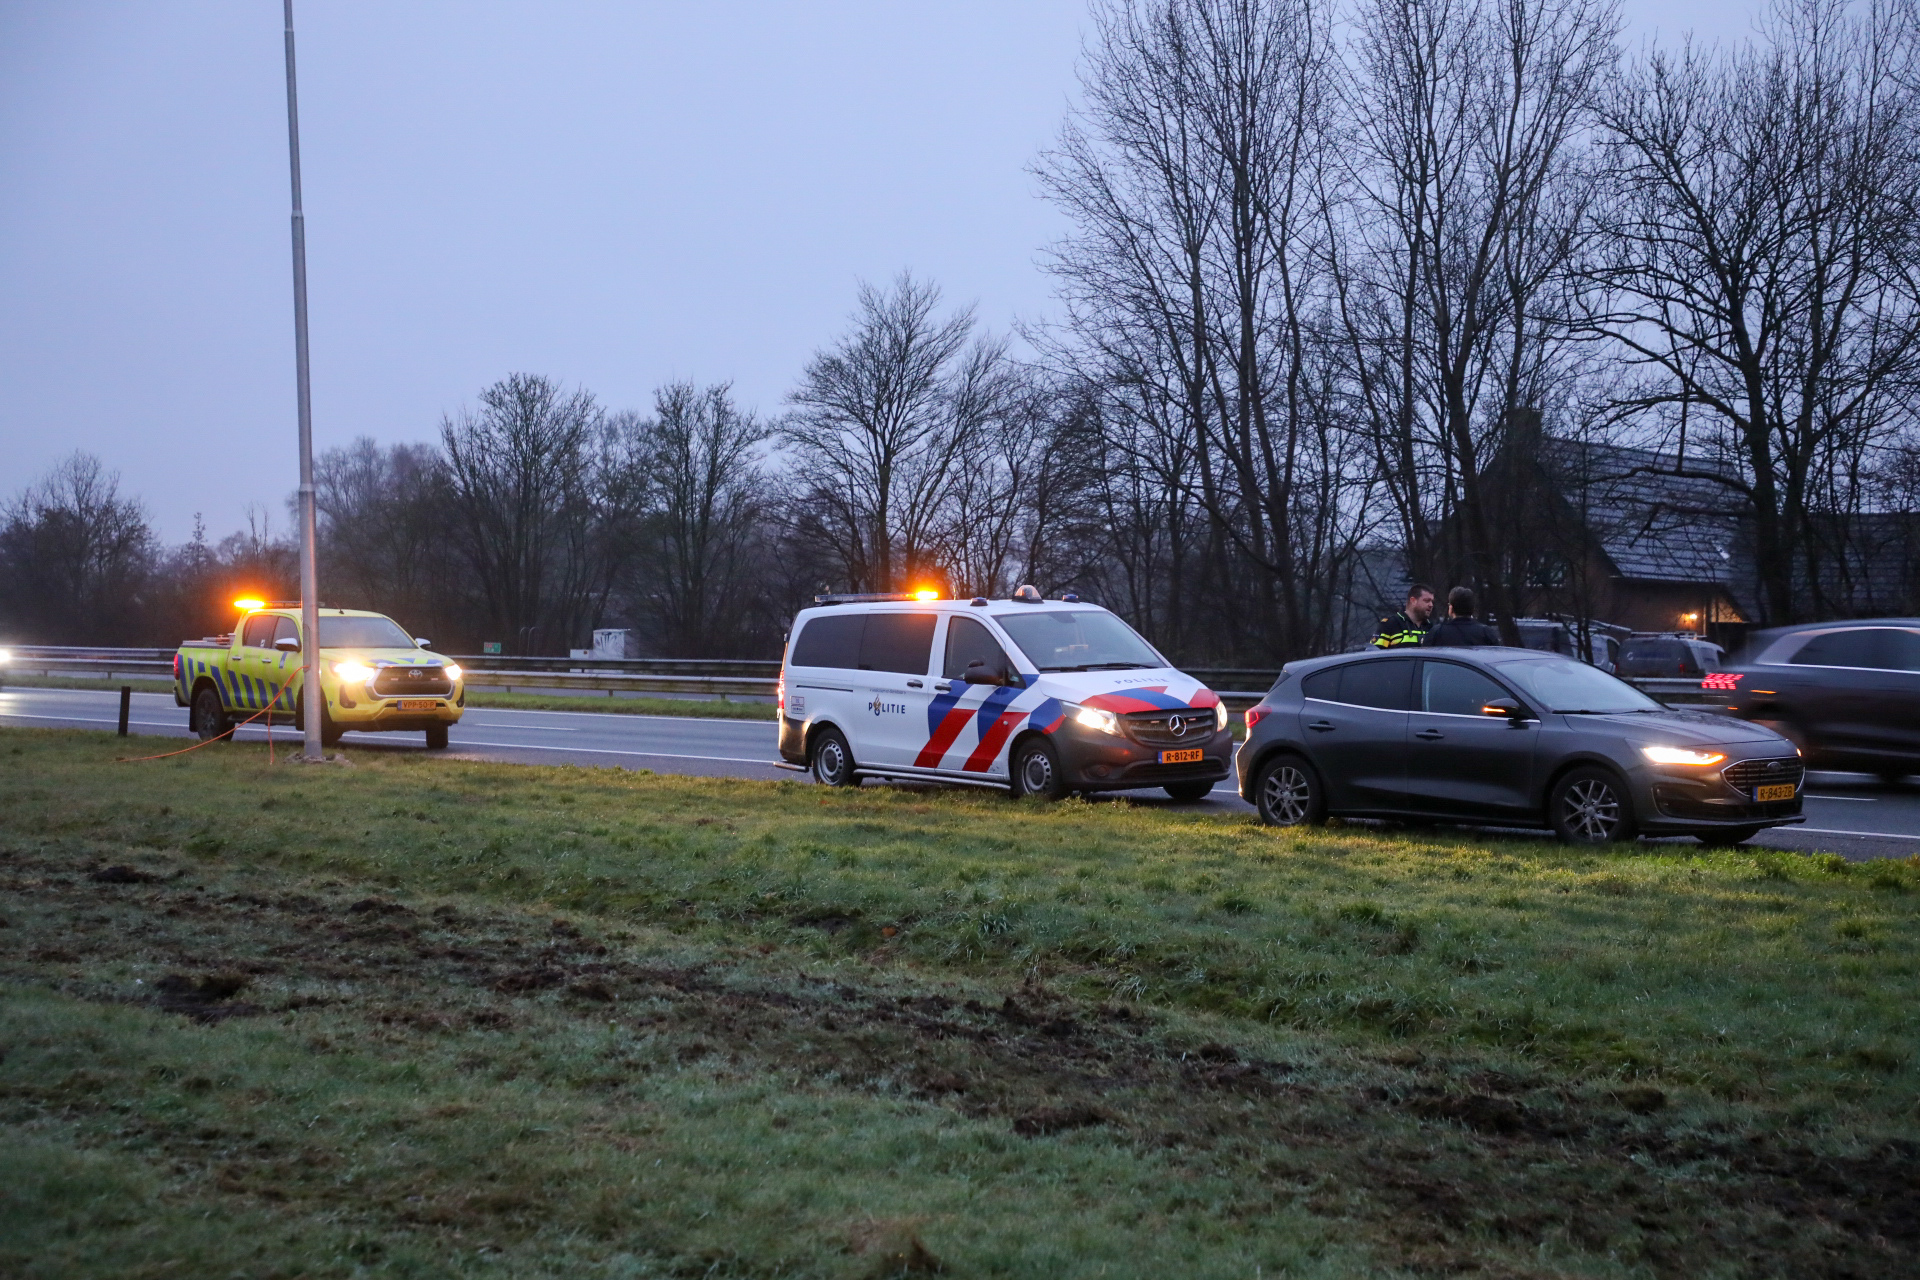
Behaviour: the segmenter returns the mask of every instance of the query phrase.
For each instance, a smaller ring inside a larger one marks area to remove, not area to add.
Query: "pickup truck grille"
[[[1734,789],[1750,795],[1756,787],[1764,785],[1793,784],[1797,789],[1803,778],[1805,770],[1803,762],[1797,757],[1747,760],[1737,762],[1722,771],[1722,776]]]
[[[372,692],[379,697],[418,697],[451,696],[453,683],[439,666],[393,666],[378,669],[372,683]]]
[[[1215,714],[1211,707],[1170,712],[1159,711],[1130,713],[1122,717],[1128,732],[1135,740],[1145,744],[1160,746],[1200,746],[1211,740],[1215,732]],[[1175,719],[1181,723],[1181,731],[1175,734],[1172,723]]]

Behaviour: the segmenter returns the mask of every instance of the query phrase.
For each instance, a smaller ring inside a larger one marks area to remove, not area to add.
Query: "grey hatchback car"
[[[1767,827],[1801,822],[1804,765],[1793,743],[1765,727],[1705,713],[1669,709],[1617,678],[1562,655],[1508,648],[1339,655],[1291,663],[1259,704],[1247,713],[1248,735],[1237,757],[1239,792],[1271,824],[1316,823],[1331,815],[1448,821],[1486,825],[1549,827],[1569,843],[1598,844],[1649,835],[1692,835],[1709,844],[1739,844]]]

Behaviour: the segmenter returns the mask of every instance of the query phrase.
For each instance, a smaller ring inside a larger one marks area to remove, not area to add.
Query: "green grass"
[[[0,668],[0,687],[75,689],[115,691],[124,686],[132,688],[135,692],[167,694],[173,687],[171,680],[157,678],[117,677],[46,676],[8,673]]]
[[[708,779],[349,753],[354,767],[269,765],[248,745],[131,765],[104,734],[0,730],[0,1164],[0,1274],[878,1276],[932,1271],[959,1276],[1741,1275],[1907,1275],[1920,1263],[1915,987],[1920,865],[1661,845],[1589,854],[1543,843],[1339,828],[1279,833],[1244,819],[1121,802],[1043,806],[988,795]]]
[[[571,711],[637,715],[670,716],[773,721],[776,717],[776,705],[722,700],[627,697],[550,696],[542,694],[489,692],[468,692],[466,705],[471,707],[530,710]]]

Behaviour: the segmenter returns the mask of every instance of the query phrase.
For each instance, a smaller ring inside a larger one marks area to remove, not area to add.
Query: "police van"
[[[857,785],[862,778],[919,779],[1007,788],[1014,794],[1059,799],[1069,793],[1158,787],[1178,801],[1198,801],[1229,773],[1233,747],[1226,708],[1212,691],[1178,670],[1115,614],[1070,595],[1048,601],[1029,585],[1007,599],[942,600],[934,592],[822,596],[796,617],[785,651],[778,691],[781,763],[831,786]]]

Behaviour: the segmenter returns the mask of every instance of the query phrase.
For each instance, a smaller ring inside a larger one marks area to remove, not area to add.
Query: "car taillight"
[[[1743,676],[1739,673],[1710,673],[1703,678],[1701,685],[1702,690],[1730,692],[1737,691],[1737,684]]]
[[[776,692],[777,716],[784,717],[785,711],[784,680],[784,672],[776,679]]]
[[[1247,711],[1244,718],[1247,729],[1251,731],[1263,717],[1271,713],[1272,709],[1263,704],[1254,706]]]

